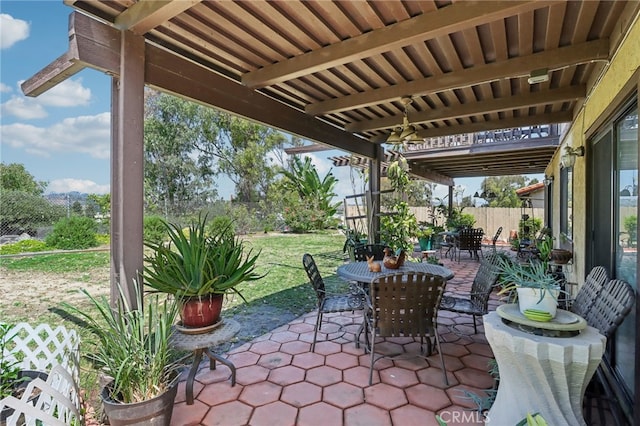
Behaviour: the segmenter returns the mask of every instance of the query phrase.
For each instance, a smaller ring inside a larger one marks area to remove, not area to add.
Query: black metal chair
[[[495,253],[496,251],[496,244],[498,239],[502,232],[503,228],[501,225],[497,230],[492,239],[492,240],[491,244],[483,245],[483,247],[486,247],[491,248],[492,253]]]
[[[483,255],[481,248],[482,238],[484,234],[483,230],[480,228],[471,228],[467,229],[463,229],[459,231],[459,235],[456,239],[456,249],[458,262],[460,262],[461,254],[462,251],[468,251],[471,257],[479,261],[479,253]]]
[[[355,247],[354,252],[354,261],[367,261],[372,255],[374,260],[378,261],[383,260],[385,254],[384,249],[388,246],[381,244],[368,244],[364,245]]]
[[[439,355],[445,383],[449,385],[437,328],[437,322],[438,308],[446,282],[443,277],[419,272],[406,272],[382,275],[372,280],[370,287],[369,305],[366,317],[365,328],[369,343],[370,359],[369,385],[372,385],[373,368],[376,361],[384,357],[394,357],[410,355],[403,353],[392,355],[376,355],[375,351],[376,337],[420,337],[421,349],[421,354],[431,355],[431,339],[434,339]],[[423,346],[426,338],[427,351]]]
[[[477,326],[476,317],[484,315],[488,313],[488,301],[491,293],[497,283],[501,271],[497,268],[499,255],[494,254],[490,254],[482,260],[474,279],[468,297],[459,297],[446,295],[442,298],[440,309],[452,312],[471,315],[473,319],[474,333],[477,334]]]
[[[331,294],[326,292],[325,284],[314,260],[310,254],[307,253],[303,255],[303,265],[316,294],[317,298],[317,315],[311,352],[315,351],[315,345],[318,331],[321,327],[324,314],[363,310],[365,307],[365,293]],[[356,346],[359,347],[359,337],[362,330],[362,325],[356,334]]]

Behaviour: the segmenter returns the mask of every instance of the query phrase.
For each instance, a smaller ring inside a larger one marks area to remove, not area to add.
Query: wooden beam
[[[390,25],[296,57],[245,74],[242,79],[243,84],[252,88],[258,88],[276,84],[333,67],[387,52],[421,41],[449,35],[465,28],[474,27],[532,10],[543,8],[554,2],[550,1],[495,1],[489,2],[480,1],[476,2],[461,2]]]
[[[224,110],[230,113],[301,137],[370,158],[375,155],[377,147],[368,141],[285,105],[265,95],[245,87],[198,64],[194,63],[166,50],[147,43],[145,51],[145,82],[161,90],[191,99],[204,105]],[[70,31],[76,50],[75,61],[117,77],[120,72],[120,59],[119,48],[122,32],[116,29],[80,13],[74,12],[70,24]],[[52,79],[48,81],[29,79],[28,86],[33,90],[48,84]]]
[[[494,99],[466,104],[454,107],[439,108],[422,112],[409,114],[409,121],[413,124],[453,119],[461,117],[490,113],[566,101],[571,101],[586,97],[586,85],[579,85],[530,93],[514,96]],[[352,123],[345,126],[346,130],[352,132],[358,132],[396,127],[402,122],[403,116],[395,116],[382,119]]]
[[[86,65],[75,61],[74,55],[70,52],[66,52],[29,79],[24,81],[21,85],[21,89],[26,96],[34,97],[41,94],[65,80],[77,73],[86,67]]]
[[[142,35],[180,14],[194,5],[199,3],[203,0],[182,0],[178,1],[166,0],[141,0],[133,4],[116,17],[114,23],[116,28],[123,30],[128,30],[137,35]]]
[[[571,122],[573,118],[572,112],[559,112],[557,113],[550,113],[504,119],[447,127],[422,130],[418,130],[418,138],[426,138],[437,137],[491,130],[501,129],[516,128],[526,126]],[[386,139],[386,135],[382,135],[370,140],[374,143],[383,143]]]
[[[295,147],[287,148],[283,151],[289,155],[293,155],[313,152],[317,152],[330,150],[335,148],[327,146],[323,144],[314,143],[316,144],[299,146]]]
[[[402,95],[410,94],[416,96],[430,94],[508,78],[521,77],[529,74],[532,69],[547,68],[551,70],[598,60],[609,60],[609,39],[602,39],[569,46],[493,63],[474,67],[441,75],[381,88],[307,105],[306,112],[313,115],[331,114],[397,100]]]

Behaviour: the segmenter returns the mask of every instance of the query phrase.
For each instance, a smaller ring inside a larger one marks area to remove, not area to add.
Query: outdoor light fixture
[[[573,167],[575,165],[576,157],[583,157],[585,154],[584,146],[580,146],[576,148],[573,148],[569,146],[565,146],[565,153],[561,157],[561,163],[562,167],[567,168]]]
[[[422,142],[425,140],[419,137],[415,126],[409,123],[407,109],[412,102],[412,98],[408,96],[400,98],[404,107],[403,122],[402,126],[396,127],[385,141],[388,143],[396,144],[409,143],[415,143]]]
[[[539,69],[531,71],[530,76],[529,74],[528,82],[530,85],[549,81],[549,76],[547,67],[543,69]]]
[[[547,176],[545,175],[543,182],[545,186],[547,186],[553,184],[554,178],[553,176]]]

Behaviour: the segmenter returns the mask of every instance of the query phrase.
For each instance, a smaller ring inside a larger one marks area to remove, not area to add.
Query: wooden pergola
[[[420,139],[524,126],[571,122],[639,13],[640,1],[338,1],[310,0],[266,1],[64,0],[73,10],[69,22],[69,51],[24,82],[22,89],[27,96],[37,96],[87,66],[112,75],[112,296],[117,282],[132,286],[143,261],[143,132],[144,86],[149,86],[243,117],[303,138],[372,160],[371,192],[379,191],[380,162],[384,159],[383,145],[391,131],[403,122],[404,107],[399,98],[411,95],[412,101],[406,112]],[[435,182],[451,185],[454,174],[448,173],[469,159],[468,152],[438,168],[416,157],[411,164]],[[496,174],[541,149],[540,141],[529,140],[526,150],[514,149],[500,159]],[[549,79],[532,84],[528,81],[532,73]],[[537,163],[529,172],[538,173],[545,169]],[[545,145],[546,157],[550,159],[554,150]]]

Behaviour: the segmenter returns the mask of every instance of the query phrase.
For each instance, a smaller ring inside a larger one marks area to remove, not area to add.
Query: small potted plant
[[[145,245],[152,251],[145,256],[144,283],[155,291],[175,296],[181,308],[182,327],[206,329],[215,325],[219,321],[224,295],[231,293],[236,294],[245,299],[236,287],[243,282],[258,280],[264,276],[255,272],[256,262],[260,253],[254,254],[251,249],[245,254],[243,242],[225,227],[213,228],[209,234],[206,228],[206,216],[201,216],[185,230],[175,224],[164,222],[169,236],[169,244],[146,241]]]
[[[429,226],[424,226],[419,229],[417,236],[421,251],[425,251],[432,249],[432,240],[434,233],[434,229]]]
[[[62,304],[64,310],[69,314],[82,320],[88,329],[97,339],[93,350],[87,356],[107,378],[107,384],[101,391],[104,409],[111,425],[154,424],[169,424],[177,391],[179,375],[182,365],[178,362],[179,356],[169,343],[177,313],[176,303],[172,300],[161,299],[160,295],[151,295],[144,300],[140,286],[136,284],[135,289],[136,302],[140,309],[131,309],[120,288],[119,298],[113,308],[105,297],[95,298],[85,290],[81,290],[91,302],[90,309],[76,307],[66,303]]]
[[[499,294],[510,293],[512,296],[515,289],[520,312],[527,317],[526,310],[546,312],[551,316],[545,315],[547,321],[555,317],[558,303],[558,297],[561,291],[560,287],[553,275],[548,272],[546,263],[536,260],[532,260],[528,262],[519,262],[518,260],[501,257],[497,259],[500,270],[500,281],[502,288]]]

